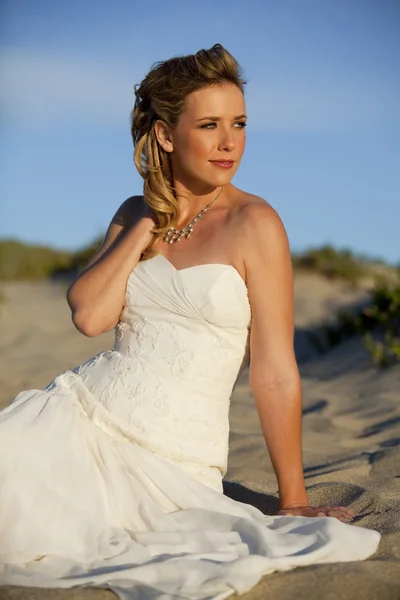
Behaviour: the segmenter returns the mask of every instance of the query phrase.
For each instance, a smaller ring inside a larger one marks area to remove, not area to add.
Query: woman
[[[235,188],[230,182],[238,167],[245,148],[246,108],[238,62],[218,43],[213,48],[156,64],[135,91],[136,97],[132,118],[135,163],[144,180],[144,195],[125,200],[112,219],[103,245],[69,289],[67,296],[75,326],[87,337],[116,329],[115,346],[56,378],[43,390],[22,391],[0,415],[1,465],[0,567],[1,583],[45,587],[101,586],[112,589],[121,598],[223,598],[249,590],[266,573],[317,563],[362,560],[377,551],[380,533],[347,524],[353,512],[341,506],[309,506],[303,478],[301,447],[301,387],[293,347],[293,291],[290,253],[286,233],[277,212],[263,199]],[[254,507],[223,496],[222,480],[227,468],[230,397],[235,381],[250,356],[250,384],[279,486],[280,511],[274,516],[265,515]]]

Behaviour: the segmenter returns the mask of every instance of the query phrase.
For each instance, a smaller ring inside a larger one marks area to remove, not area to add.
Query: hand
[[[315,507],[307,505],[296,505],[283,508],[276,514],[286,516],[296,516],[315,517],[328,516],[336,518],[343,522],[351,521],[355,514],[348,508],[341,506],[319,506]]]

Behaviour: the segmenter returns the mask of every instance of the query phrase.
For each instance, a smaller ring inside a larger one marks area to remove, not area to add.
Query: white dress
[[[227,468],[230,396],[245,353],[251,318],[246,285],[236,269],[228,264],[205,264],[177,270],[165,257],[161,255],[139,263],[128,278],[125,303],[116,332],[114,349],[104,351],[83,364],[56,377],[44,390],[21,391],[7,408],[0,411],[0,584],[66,588],[78,586],[111,588],[121,600],[146,599],[221,599],[250,590],[265,574],[311,564],[365,560],[376,551],[381,535],[376,531],[344,523],[332,517],[269,516],[250,505],[233,500],[223,494],[222,480]]]

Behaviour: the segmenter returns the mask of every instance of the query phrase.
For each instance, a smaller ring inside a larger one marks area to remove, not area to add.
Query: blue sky
[[[245,91],[248,117],[246,150],[233,184],[262,197],[275,206],[286,227],[293,252],[328,243],[396,264],[400,262],[400,0],[255,0],[226,2],[177,0],[140,2],[133,0],[9,0],[1,3],[1,31],[0,236],[67,249],[79,249],[105,230],[117,207],[128,197],[142,192],[142,181],[133,164],[129,117],[134,100],[133,86],[140,81],[155,62],[221,43],[236,57],[248,82]]]

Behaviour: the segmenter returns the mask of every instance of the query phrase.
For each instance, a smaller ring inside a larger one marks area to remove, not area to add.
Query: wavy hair
[[[134,85],[135,103],[130,115],[131,121],[131,131],[134,148],[134,163],[144,181],[143,188],[144,199],[155,222],[154,233],[152,240],[142,253],[140,261],[152,258],[156,253],[154,246],[157,240],[165,235],[170,227],[175,227],[179,217],[179,208],[174,185],[169,153],[159,145],[154,128],[155,121],[161,120],[173,129],[177,124],[179,117],[186,107],[186,98],[193,92],[206,87],[222,85],[228,83],[235,84],[244,94],[244,87],[247,82],[242,77],[241,68],[233,56],[220,44],[215,44],[212,48],[199,50],[196,54],[174,57],[168,60],[155,63],[140,84]]]

